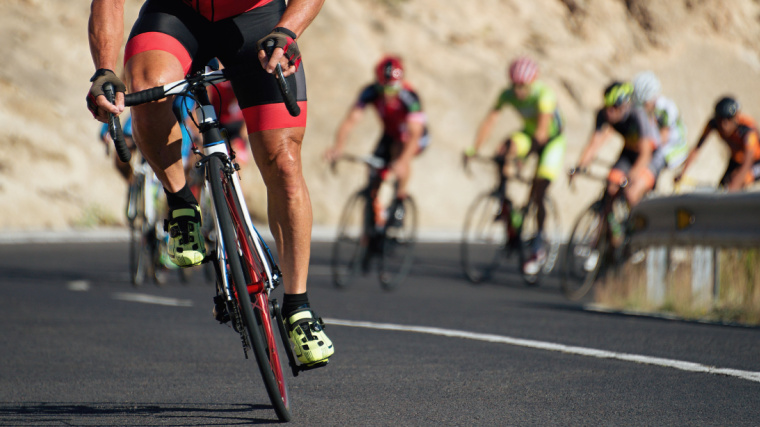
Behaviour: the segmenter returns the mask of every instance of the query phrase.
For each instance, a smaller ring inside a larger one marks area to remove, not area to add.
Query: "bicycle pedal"
[[[205,256],[201,263],[202,264],[213,261],[217,259],[216,251],[212,251]]]

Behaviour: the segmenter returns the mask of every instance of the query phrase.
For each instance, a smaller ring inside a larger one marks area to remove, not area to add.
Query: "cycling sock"
[[[184,187],[176,193],[172,193],[165,189],[164,190],[167,198],[167,202],[169,209],[173,211],[173,210],[186,208],[191,208],[199,204],[198,203],[190,188],[187,182]]]
[[[284,294],[282,307],[281,311],[284,319],[288,319],[290,315],[299,309],[304,308],[310,308],[307,292],[305,292],[301,294]]]

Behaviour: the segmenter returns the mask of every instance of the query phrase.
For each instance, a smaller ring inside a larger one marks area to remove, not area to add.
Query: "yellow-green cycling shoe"
[[[185,208],[172,210],[169,215],[170,217],[167,223],[167,231],[169,234],[169,240],[167,246],[167,250],[169,257],[173,263],[180,267],[189,267],[201,264],[205,256],[205,244],[201,234],[201,218],[200,209],[197,205],[191,208]]]
[[[308,366],[327,362],[329,357],[334,353],[334,348],[330,339],[326,336],[322,319],[317,317],[311,309],[307,308],[302,308],[290,315],[286,322],[291,343],[293,343],[295,353],[299,361]]]

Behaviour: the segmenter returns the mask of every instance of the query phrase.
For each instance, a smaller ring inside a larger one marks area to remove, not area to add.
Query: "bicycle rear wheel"
[[[503,200],[498,193],[490,192],[478,196],[468,210],[464,226],[460,251],[462,267],[466,277],[473,283],[478,283],[488,280],[501,263],[507,252],[507,243],[508,238],[506,222],[502,214]]]
[[[413,263],[417,229],[417,214],[416,205],[410,195],[402,200],[397,199],[389,206],[385,229],[381,237],[383,241],[378,277],[382,287],[386,290],[391,290],[398,286],[407,276],[411,270]]]
[[[338,228],[338,232],[332,250],[331,268],[334,285],[339,288],[346,288],[354,278],[369,267],[368,239],[366,231],[366,220],[367,199],[364,193],[360,191],[350,197],[343,210]]]
[[[233,282],[239,309],[247,334],[248,341],[253,352],[270,400],[280,421],[289,421],[291,417],[287,387],[283,373],[272,325],[273,315],[266,290],[262,288],[264,271],[257,253],[252,245],[255,237],[250,234],[243,218],[243,213],[233,185],[225,171],[222,162],[216,157],[210,157],[207,167],[208,177],[212,190],[212,197],[221,231],[224,254],[218,254],[226,258],[229,280]],[[253,292],[253,301],[250,293]]]
[[[600,205],[596,203],[584,211],[576,222],[566,248],[563,263],[561,287],[564,295],[571,300],[581,300],[589,291],[595,282],[605,260],[608,244],[606,237],[606,222],[602,215]]]
[[[544,204],[546,214],[540,243],[536,241],[538,232],[538,206],[531,201],[524,210],[520,236],[521,245],[520,256],[521,273],[527,285],[538,285],[541,279],[552,272],[557,261],[560,245],[560,224],[559,213],[551,198],[545,197]],[[539,246],[543,252],[537,261],[539,265],[537,271],[526,271],[525,264],[530,258]]]

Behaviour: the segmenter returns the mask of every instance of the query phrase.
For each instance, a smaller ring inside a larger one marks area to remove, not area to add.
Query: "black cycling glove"
[[[298,68],[301,62],[301,55],[296,40],[296,34],[287,28],[281,27],[277,27],[269,34],[257,42],[258,50],[265,50],[267,55],[271,55],[272,51],[277,48],[282,48],[284,52],[284,56],[288,59],[288,63]]]
[[[98,107],[95,101],[98,96],[104,95],[103,86],[107,83],[113,84],[115,92],[126,92],[126,85],[120,80],[112,70],[106,69],[98,69],[89,81],[93,82],[86,99],[88,108],[95,118],[98,116]]]

